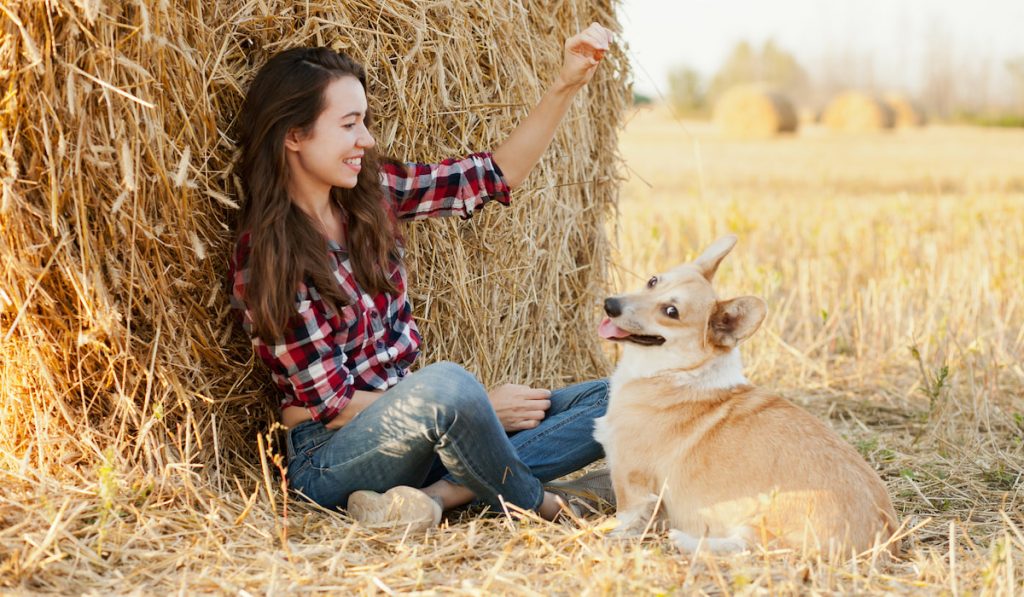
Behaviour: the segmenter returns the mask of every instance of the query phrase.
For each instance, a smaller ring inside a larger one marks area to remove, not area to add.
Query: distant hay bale
[[[898,128],[907,128],[923,126],[926,122],[925,112],[922,107],[904,94],[896,93],[888,93],[883,97],[886,103],[892,111],[894,115],[894,126]]]
[[[232,122],[255,71],[275,52],[298,45],[326,45],[349,52],[366,65],[378,147],[397,158],[429,161],[495,147],[537,101],[561,63],[564,40],[594,20],[616,28],[612,0],[548,2],[487,0],[447,3],[293,0],[170,2],[163,0],[105,2],[13,0],[0,15],[0,82],[5,92],[0,108],[0,264],[0,452],[44,474],[86,479],[73,471],[112,458],[121,473],[140,467],[149,474],[213,475],[230,466],[257,463],[254,437],[277,417],[277,401],[261,364],[255,364],[249,342],[238,330],[225,293],[225,272],[238,202]],[[591,84],[579,94],[548,152],[508,209],[493,205],[467,223],[455,220],[426,222],[406,228],[411,295],[426,340],[420,364],[444,358],[463,363],[489,385],[508,380],[550,388],[607,373],[608,362],[592,326],[608,283],[609,246],[604,229],[617,201],[617,130],[628,101],[628,64],[620,48],[611,48]]]
[[[723,94],[714,106],[713,119],[723,134],[734,137],[749,138],[762,138],[796,130],[798,125],[797,115],[790,100],[780,93],[757,85],[745,85],[731,88]]]
[[[892,128],[894,124],[894,114],[892,109],[882,100],[872,95],[855,91],[847,91],[836,96],[827,106],[822,116],[822,122],[831,130],[842,132],[868,132]]]

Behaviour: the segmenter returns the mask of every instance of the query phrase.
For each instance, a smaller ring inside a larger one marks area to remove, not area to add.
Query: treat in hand
[[[597,23],[592,23],[589,27],[565,41],[565,53],[561,76],[566,83],[572,86],[580,86],[585,84],[591,79],[596,68],[609,48],[612,36],[611,31]]]

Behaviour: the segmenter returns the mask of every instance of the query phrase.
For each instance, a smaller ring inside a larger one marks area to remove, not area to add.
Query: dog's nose
[[[616,317],[622,314],[622,310],[621,305],[618,299],[613,297],[605,298],[604,305],[604,309],[608,316],[612,317]]]

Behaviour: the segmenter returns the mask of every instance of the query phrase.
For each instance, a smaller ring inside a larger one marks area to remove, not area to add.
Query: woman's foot
[[[409,527],[410,532],[420,533],[439,525],[442,514],[442,508],[439,502],[419,489],[406,486],[397,486],[383,493],[366,490],[357,491],[351,494],[348,501],[347,512],[351,517],[362,525],[370,528]]]
[[[561,496],[549,491],[545,491],[543,500],[537,511],[538,515],[542,518],[549,521],[554,521],[568,512],[575,516],[582,514],[570,503]]]

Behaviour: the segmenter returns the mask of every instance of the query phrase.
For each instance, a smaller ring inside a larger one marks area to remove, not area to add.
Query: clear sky
[[[943,59],[952,65],[955,71],[972,77],[972,85],[988,85],[993,93],[1006,93],[1011,83],[1004,63],[1011,58],[1024,56],[1024,0],[622,0],[618,10],[624,40],[629,44],[636,90],[654,95],[655,87],[666,93],[665,73],[674,65],[685,64],[711,77],[737,42],[744,39],[758,44],[770,38],[783,48],[793,53],[813,78],[839,63],[862,72],[848,73],[855,78],[871,78],[880,85],[912,91],[919,89],[930,63]]]

